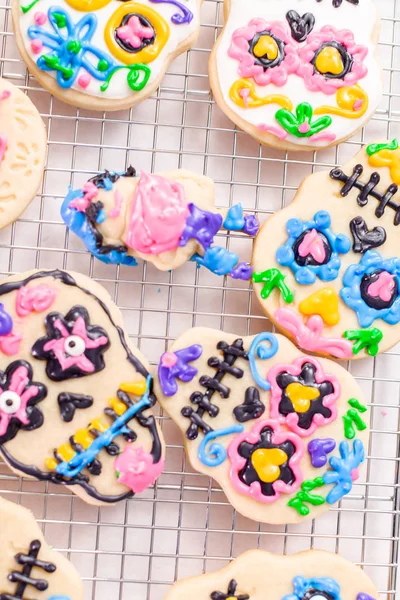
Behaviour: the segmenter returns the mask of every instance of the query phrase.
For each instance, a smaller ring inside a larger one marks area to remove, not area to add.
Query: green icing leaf
[[[399,147],[398,141],[399,140],[395,139],[393,141],[389,143],[375,144],[371,144],[367,146],[366,151],[369,156],[371,156],[381,151],[382,150],[397,150]]]
[[[298,105],[294,114],[287,109],[283,108],[277,111],[275,117],[279,124],[289,133],[299,138],[309,138],[332,125],[332,118],[327,115],[319,118],[313,121],[313,110],[310,104],[305,102]]]

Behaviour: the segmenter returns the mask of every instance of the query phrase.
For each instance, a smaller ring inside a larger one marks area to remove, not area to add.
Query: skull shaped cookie
[[[33,597],[39,600],[83,600],[83,585],[77,572],[70,562],[61,554],[52,550],[45,540],[41,530],[30,511],[23,507],[0,498],[0,599],[5,600],[25,600]]]
[[[244,338],[210,329],[196,328],[184,333],[161,358],[158,370],[157,395],[163,407],[177,424],[183,434],[187,453],[193,468],[214,478],[221,486],[232,505],[244,515],[257,521],[272,523],[294,523],[319,515],[351,491],[353,483],[359,476],[359,468],[365,457],[364,451],[368,436],[368,416],[360,388],[350,374],[334,362],[303,355],[286,337],[266,333]]]
[[[180,581],[173,586],[164,600],[185,600],[193,596],[198,600],[270,600],[339,600],[379,600],[379,595],[376,588],[364,571],[336,554],[318,550],[312,550],[288,556],[279,556],[260,550],[252,550],[238,557],[227,567],[218,571]]]
[[[69,192],[62,206],[61,215],[68,227],[81,238],[94,256],[107,263],[137,265],[136,257],[149,261],[159,269],[165,271],[177,268],[190,259],[218,275],[230,275],[234,278],[248,280],[251,276],[251,267],[246,263],[240,262],[237,254],[214,244],[214,237],[221,229],[240,231],[252,237],[258,232],[258,219],[253,215],[244,215],[240,204],[221,210],[215,208],[214,193],[214,182],[208,177],[196,175],[186,170],[171,171],[160,175],[142,173],[137,178],[135,169],[130,167],[125,173],[105,172],[92,178],[80,189]]]
[[[83,275],[57,271],[36,271],[7,279],[0,286],[0,453],[11,468],[18,473],[69,487],[91,504],[113,503],[141,492],[153,484],[162,471],[164,462],[162,437],[150,409],[156,399],[152,390],[152,381],[146,361],[137,349],[131,347],[121,324],[121,315],[105,290],[99,285]]]
[[[217,103],[233,122],[262,143],[289,150],[313,150],[338,144],[351,136],[373,116],[382,96],[382,77],[377,58],[379,19],[373,0],[353,1],[347,0],[255,0],[245,3],[240,0],[224,0],[225,26],[213,49],[210,61],[210,82]]]
[[[277,326],[294,339],[299,346],[305,350],[338,358],[359,358],[376,355],[394,346],[400,339],[400,263],[398,241],[400,214],[398,187],[400,183],[400,151],[395,139],[392,143],[372,144],[362,150],[345,167],[313,174],[304,181],[292,203],[272,217],[263,225],[254,248],[253,259],[255,290],[264,310]]]
[[[134,105],[153,94],[158,87],[166,70],[174,58],[191,47],[197,38],[199,27],[199,10],[202,0],[132,0],[121,2],[114,0],[60,0],[56,3],[51,0],[13,0],[13,23],[18,47],[30,71],[47,90],[67,103],[92,110],[120,110]]]

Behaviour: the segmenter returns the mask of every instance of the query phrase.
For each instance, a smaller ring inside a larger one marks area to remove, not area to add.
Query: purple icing
[[[244,223],[243,232],[248,235],[251,236],[255,236],[258,232],[259,228],[259,224],[258,220],[255,215],[246,215],[244,218]]]
[[[184,230],[180,239],[179,246],[184,246],[188,243],[190,239],[196,239],[203,247],[205,249],[209,248],[213,241],[214,236],[220,229],[224,220],[220,214],[205,211],[190,203],[188,206],[190,213],[187,218]]]
[[[308,451],[310,455],[311,459],[312,466],[316,468],[320,468],[326,465],[327,461],[327,455],[333,451],[336,447],[336,443],[334,439],[326,438],[328,439],[318,439],[318,438],[310,441],[308,445]]]
[[[158,369],[158,375],[162,391],[165,396],[172,396],[177,392],[178,386],[175,380],[176,378],[183,382],[189,382],[194,378],[198,371],[197,369],[189,365],[188,363],[199,358],[203,350],[201,345],[191,345],[193,346],[172,352],[166,352],[161,357]]]
[[[186,23],[190,23],[193,19],[193,13],[182,4],[176,0],[150,0],[151,2],[160,3],[164,3],[171,4],[177,7],[181,10],[183,14],[181,15],[178,13],[173,14],[171,18],[171,22],[178,25]]]
[[[230,276],[234,279],[241,279],[246,281],[250,279],[252,275],[253,269],[253,267],[247,263],[243,262],[241,263],[240,263],[230,272]]]
[[[4,306],[1,302],[0,305],[0,336],[5,336],[11,333],[13,326],[13,322],[12,317],[4,310]]]
[[[359,593],[357,596],[357,600],[376,600],[373,597],[365,593]]]

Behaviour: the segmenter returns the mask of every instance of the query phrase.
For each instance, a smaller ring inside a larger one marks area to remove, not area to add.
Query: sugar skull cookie
[[[185,600],[193,596],[198,600],[270,600],[363,600],[379,600],[379,595],[375,586],[363,570],[344,559],[341,556],[320,550],[311,550],[288,556],[278,556],[262,550],[252,550],[240,556],[221,570],[181,580],[172,587],[164,600]]]
[[[21,506],[0,498],[0,600],[24,600],[30,598],[34,598],[38,600],[83,600],[84,596],[82,582],[77,572],[71,563],[62,555],[54,550],[46,543],[41,530],[30,511]]]
[[[18,47],[30,71],[47,90],[67,103],[80,107],[95,110],[119,110],[131,107],[154,93],[173,59],[191,47],[198,37],[200,0],[130,0],[121,2],[117,0],[59,0],[55,3],[51,0],[13,0],[13,23]]]
[[[170,350],[162,355],[158,369],[157,395],[163,407],[181,430],[189,459],[194,469],[215,479],[221,486],[231,504],[242,514],[256,521],[278,524],[299,522],[319,515],[350,492],[365,458],[365,449],[368,438],[368,415],[359,386],[350,374],[335,362],[304,355],[285,337],[268,333],[242,339],[235,335],[205,328],[195,328],[186,332],[173,343]]]
[[[105,290],[98,284],[83,275],[56,270],[52,271],[35,271],[10,278],[0,284],[0,454],[14,471],[41,480],[72,487],[73,491],[91,504],[114,503],[141,492],[151,486],[162,472],[164,461],[164,447],[161,434],[150,409],[156,401],[147,363],[138,350],[132,347],[121,325],[121,315]]]
[[[225,26],[213,49],[210,61],[210,82],[217,103],[232,121],[263,144],[290,150],[313,150],[338,144],[351,136],[372,117],[382,97],[382,76],[377,57],[379,18],[373,0],[275,0],[252,0],[244,4],[242,0],[224,0]]]
[[[372,144],[362,150],[345,167],[313,174],[302,183],[294,200],[290,205],[267,220],[260,232],[253,253],[253,278],[256,294],[268,316],[304,350],[343,359],[359,358],[376,355],[394,346],[400,339],[400,263],[398,237],[400,214],[398,187],[400,183],[400,150],[396,139],[392,143]]]
[[[0,78],[0,229],[15,221],[22,213],[33,199],[38,191],[42,178],[46,156],[47,140],[45,127],[39,113],[27,95],[17,88],[7,80]]]
[[[226,275],[246,280],[251,277],[251,267],[246,263],[240,261],[238,255],[214,244],[214,236],[222,229],[241,232],[252,237],[258,232],[258,219],[253,215],[244,215],[241,204],[237,204],[228,209],[216,209],[214,201],[214,182],[208,177],[196,175],[186,170],[177,170],[158,175],[142,173],[137,178],[135,169],[130,167],[125,173],[105,172],[92,178],[80,189],[69,192],[62,206],[61,215],[67,226],[82,239],[89,251],[103,262],[137,266],[136,257],[153,263],[158,269],[165,271],[177,268],[189,259],[219,275]]]

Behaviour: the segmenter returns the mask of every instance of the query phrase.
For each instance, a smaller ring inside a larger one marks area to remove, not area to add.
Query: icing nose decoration
[[[327,326],[332,326],[338,324],[340,320],[339,307],[339,298],[334,288],[330,287],[326,287],[312,294],[301,302],[299,306],[299,309],[302,314],[307,316],[316,315],[320,315]]]
[[[322,240],[317,231],[313,229],[304,237],[298,249],[299,255],[304,258],[309,255],[313,258],[315,262],[319,264],[323,264],[326,257],[326,253],[323,241]]]
[[[318,389],[309,386],[305,386],[297,382],[292,382],[286,389],[286,394],[290,400],[296,413],[306,413],[310,408],[312,400],[316,400],[320,395]]]
[[[369,295],[376,298],[379,298],[385,302],[389,302],[392,298],[393,290],[395,286],[395,280],[393,275],[385,271],[383,271],[379,276],[377,280],[370,284],[368,291]]]
[[[258,448],[252,455],[252,464],[260,480],[266,483],[272,483],[278,479],[280,475],[280,467],[288,461],[288,456],[284,451],[278,448]]]
[[[315,68],[322,74],[329,74],[339,76],[342,72],[344,68],[342,58],[337,48],[331,46],[327,46],[320,51],[315,61]]]
[[[259,39],[254,47],[253,52],[255,56],[259,58],[266,57],[268,60],[273,61],[278,57],[279,50],[276,41],[272,37],[268,35],[264,35]]]

